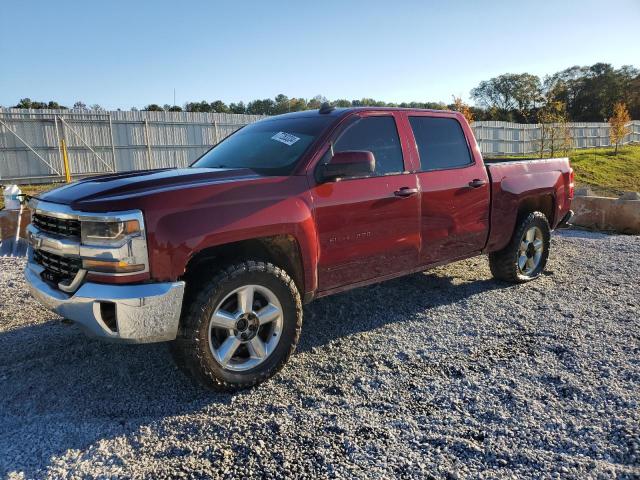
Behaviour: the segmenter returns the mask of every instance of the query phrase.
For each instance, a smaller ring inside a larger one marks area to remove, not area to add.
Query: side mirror
[[[341,178],[370,176],[375,170],[375,159],[374,154],[370,151],[345,151],[335,153],[328,163],[321,167],[320,177],[322,181],[331,181]]]

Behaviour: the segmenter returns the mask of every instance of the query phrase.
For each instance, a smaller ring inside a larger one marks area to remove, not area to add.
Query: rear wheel
[[[532,212],[520,221],[509,243],[503,250],[489,254],[491,272],[496,279],[517,283],[523,283],[537,278],[542,272],[546,266],[549,253],[550,239],[550,228],[546,216],[540,212]]]
[[[202,288],[200,292],[185,309],[178,338],[173,345],[174,358],[182,370],[206,386],[218,390],[235,390],[255,385],[274,375],[284,365],[295,348],[299,337],[302,321],[302,309],[300,295],[292,279],[281,269],[269,263],[249,261],[236,264],[215,274]]]

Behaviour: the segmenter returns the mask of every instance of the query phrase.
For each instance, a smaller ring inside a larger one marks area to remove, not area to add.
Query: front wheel
[[[179,368],[206,386],[218,390],[230,391],[253,386],[269,378],[282,368],[296,347],[302,324],[302,306],[299,293],[293,280],[281,269],[269,263],[254,261],[248,261],[233,265],[217,273],[205,284],[192,302],[185,308],[178,337],[171,348]]]
[[[522,283],[538,278],[546,266],[549,253],[550,241],[550,228],[546,216],[540,212],[533,212],[520,221],[508,245],[503,250],[489,254],[490,269],[495,279],[517,283]]]

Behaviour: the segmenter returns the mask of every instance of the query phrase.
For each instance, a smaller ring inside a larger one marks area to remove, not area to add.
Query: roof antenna
[[[330,105],[328,102],[324,102],[320,107],[319,112],[319,114],[327,114],[335,110],[335,106]]]

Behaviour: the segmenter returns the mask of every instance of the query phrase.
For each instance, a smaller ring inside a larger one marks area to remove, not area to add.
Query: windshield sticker
[[[283,132],[279,132],[270,138],[274,140],[285,144],[289,146],[290,146],[296,143],[300,138],[288,133]]]

